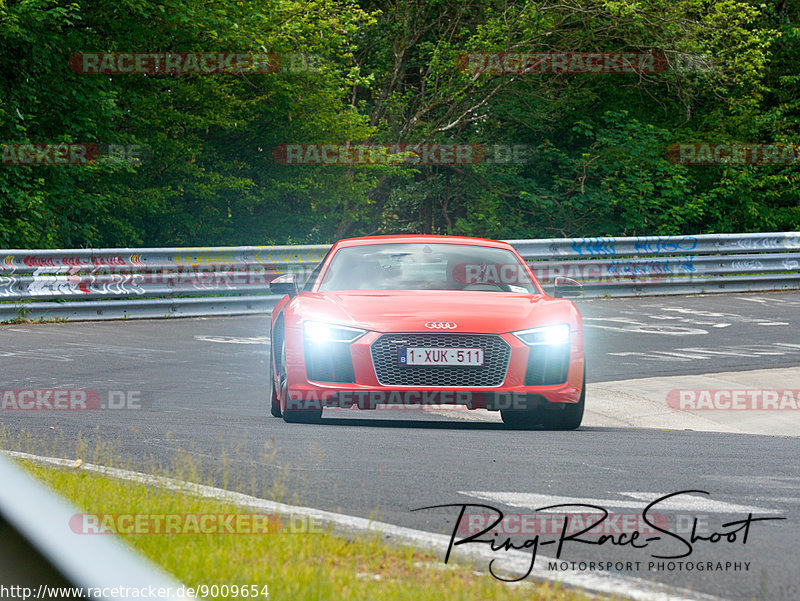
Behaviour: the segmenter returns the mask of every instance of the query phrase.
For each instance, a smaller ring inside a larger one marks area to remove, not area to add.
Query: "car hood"
[[[580,324],[580,318],[573,303],[564,299],[555,299],[538,294],[524,294],[500,292],[466,291],[403,291],[371,292],[347,292],[304,293],[296,299],[293,310],[300,319],[336,323],[381,332],[432,331],[424,325],[429,322],[447,322],[456,324],[456,328],[444,330],[449,332],[504,333],[554,323]]]

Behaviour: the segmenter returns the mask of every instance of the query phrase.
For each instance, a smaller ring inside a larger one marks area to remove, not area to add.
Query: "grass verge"
[[[295,532],[296,528],[274,527],[266,534],[225,533],[217,534],[122,534],[122,538],[191,587],[218,585],[257,586],[259,591],[268,590],[270,599],[372,601],[497,600],[586,601],[591,597],[549,583],[527,582],[511,586],[465,565],[445,565],[434,555],[414,549],[385,544],[379,537],[342,536],[327,528],[315,528],[313,533]],[[166,490],[143,484],[111,478],[78,469],[66,470],[22,462],[25,468],[83,511],[98,514],[180,514],[244,514],[248,510],[219,501]]]

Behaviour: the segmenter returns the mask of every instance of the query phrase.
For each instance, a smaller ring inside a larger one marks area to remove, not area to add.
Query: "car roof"
[[[339,240],[335,245],[337,248],[368,245],[379,243],[383,244],[392,243],[429,243],[462,244],[500,248],[513,248],[509,243],[501,241],[471,237],[443,235],[404,234],[402,235],[387,235],[360,237],[351,238]]]

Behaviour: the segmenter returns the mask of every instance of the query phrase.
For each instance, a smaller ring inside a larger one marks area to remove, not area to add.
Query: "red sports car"
[[[325,407],[373,409],[377,406],[411,407],[461,404],[473,409],[500,410],[504,423],[517,427],[540,425],[548,429],[576,429],[582,421],[585,395],[585,372],[582,317],[573,302],[562,297],[580,293],[580,283],[564,278],[556,281],[554,297],[547,295],[524,260],[509,243],[455,236],[398,235],[344,239],[334,245],[300,290],[291,274],[278,277],[269,284],[273,292],[284,295],[273,311],[271,329],[272,415],[290,422],[318,422]]]

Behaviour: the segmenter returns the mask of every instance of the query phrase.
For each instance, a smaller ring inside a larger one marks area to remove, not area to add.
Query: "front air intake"
[[[316,382],[343,383],[355,383],[354,370],[350,350],[350,343],[340,342],[332,342],[316,343],[306,340],[304,344],[305,363],[308,380]]]

